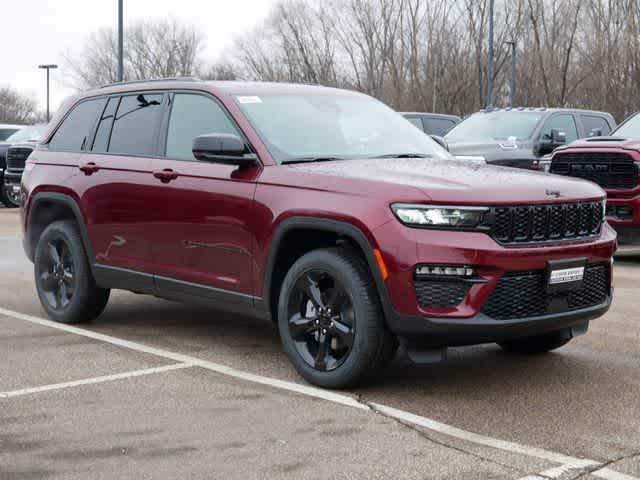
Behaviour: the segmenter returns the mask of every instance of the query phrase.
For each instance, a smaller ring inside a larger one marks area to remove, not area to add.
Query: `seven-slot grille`
[[[545,270],[507,273],[502,276],[488,300],[482,308],[482,313],[496,320],[509,320],[542,316],[548,314],[565,312],[600,305],[606,301],[610,293],[610,269],[609,264],[590,264],[585,267],[583,286],[575,291],[547,293],[546,284],[547,278]]]
[[[584,153],[560,153],[555,156],[550,168],[551,173],[575,177],[592,181],[604,188],[619,189],[632,189],[637,185],[638,177],[638,169],[632,158],[623,153],[582,152]]]
[[[7,169],[10,170],[20,170],[20,171],[24,169],[26,160],[33,150],[32,148],[26,147],[10,147],[7,152],[6,157]]]
[[[603,219],[603,203],[599,201],[591,202],[530,206],[504,207],[493,207],[492,212],[494,219],[492,230],[493,237],[500,243],[505,244],[531,243],[586,238],[599,234]]]

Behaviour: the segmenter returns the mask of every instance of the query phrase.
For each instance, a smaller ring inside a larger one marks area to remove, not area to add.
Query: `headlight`
[[[444,206],[413,205],[405,204],[393,204],[391,208],[399,220],[406,225],[410,226],[440,228],[465,229],[469,229],[477,227],[482,224],[488,208],[484,207],[466,207]]]

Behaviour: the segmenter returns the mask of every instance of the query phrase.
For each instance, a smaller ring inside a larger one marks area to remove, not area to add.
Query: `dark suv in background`
[[[575,142],[567,146],[557,149],[552,156],[549,171],[556,174],[570,176],[592,181],[607,191],[607,221],[617,230],[619,242],[623,245],[640,245],[640,114],[635,114],[629,118],[607,137],[595,137]]]
[[[455,115],[433,113],[411,112],[400,112],[403,116],[418,128],[428,134],[443,137],[457,124],[461,121],[461,118]]]
[[[25,161],[28,156],[34,148],[36,143],[44,131],[46,125],[33,125],[19,130],[7,138],[5,142],[0,142],[0,201],[7,207],[13,208],[18,207],[20,198],[19,191],[20,181]]]
[[[581,138],[608,134],[616,125],[613,117],[608,113],[584,110],[545,108],[519,108],[515,109],[493,109],[483,110],[467,117],[444,136],[450,152],[454,155],[461,157],[470,155],[483,157],[488,164],[530,169],[539,169],[539,159],[553,151],[557,147]]]
[[[271,320],[277,323],[283,348],[300,374],[310,382],[327,387],[343,387],[374,377],[392,359],[401,341],[414,361],[441,358],[446,347],[493,342],[510,351],[542,353],[559,347],[587,330],[589,322],[607,312],[611,302],[611,259],[615,249],[615,233],[604,221],[604,192],[595,184],[574,179],[458,161],[426,135],[382,103],[364,94],[319,86],[240,82],[181,81],[130,82],[91,90],[65,104],[26,163],[21,189],[25,252],[34,263],[36,290],[43,307],[52,319],[68,323],[92,320],[104,310],[112,287],[191,303],[204,302],[220,309]]]

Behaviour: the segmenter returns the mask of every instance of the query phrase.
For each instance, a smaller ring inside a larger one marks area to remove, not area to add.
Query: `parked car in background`
[[[540,353],[555,349],[587,331],[589,322],[606,313],[611,303],[611,258],[615,249],[615,232],[603,221],[605,194],[599,186],[579,180],[455,161],[449,153],[384,104],[362,93],[310,85],[246,82],[162,81],[118,84],[85,92],[62,108],[28,160],[21,186],[23,239],[27,256],[33,261],[37,294],[48,315],[56,321],[71,323],[92,320],[106,307],[111,289],[124,289],[187,302],[205,302],[216,308],[275,321],[284,350],[299,373],[311,383],[338,389],[374,378],[393,357],[401,341],[414,361],[441,358],[446,347],[495,342],[511,352]]]
[[[608,222],[618,233],[618,240],[621,245],[640,245],[640,114],[637,113],[629,118],[608,136],[588,138],[557,149],[551,156],[548,171],[555,174],[570,176],[592,181],[607,191],[607,206],[606,213]]]
[[[434,135],[442,137],[461,121],[460,117],[453,115],[433,113],[409,112],[400,112],[404,117],[421,130],[430,135]]]
[[[6,147],[0,146],[0,169],[4,170],[0,178],[1,198],[3,204],[7,207],[14,208],[20,206],[20,182],[26,159],[33,150],[37,142],[46,128],[45,124],[26,127],[18,131],[8,138],[5,143]]]
[[[511,108],[482,110],[467,117],[446,134],[445,139],[449,151],[456,156],[470,155],[483,157],[488,164],[530,169],[539,169],[539,160],[556,148],[581,138],[606,135],[616,126],[612,114],[596,111],[552,108]]]
[[[0,142],[4,142],[5,140],[16,132],[24,128],[26,126],[22,125],[0,124]]]

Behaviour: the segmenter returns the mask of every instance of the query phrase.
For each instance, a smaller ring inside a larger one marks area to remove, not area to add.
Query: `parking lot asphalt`
[[[446,363],[419,367],[409,364],[401,355],[374,385],[352,391],[328,392],[305,385],[281,351],[276,330],[268,323],[124,292],[114,292],[105,313],[93,322],[69,329],[47,321],[35,294],[31,267],[22,250],[16,210],[0,209],[0,479],[79,478],[462,478],[531,479],[606,478],[614,480],[640,479],[640,296],[636,294],[640,278],[640,256],[626,255],[617,259],[614,269],[617,297],[609,314],[591,324],[589,332],[553,354],[537,357],[506,354],[493,344],[452,350]]]

